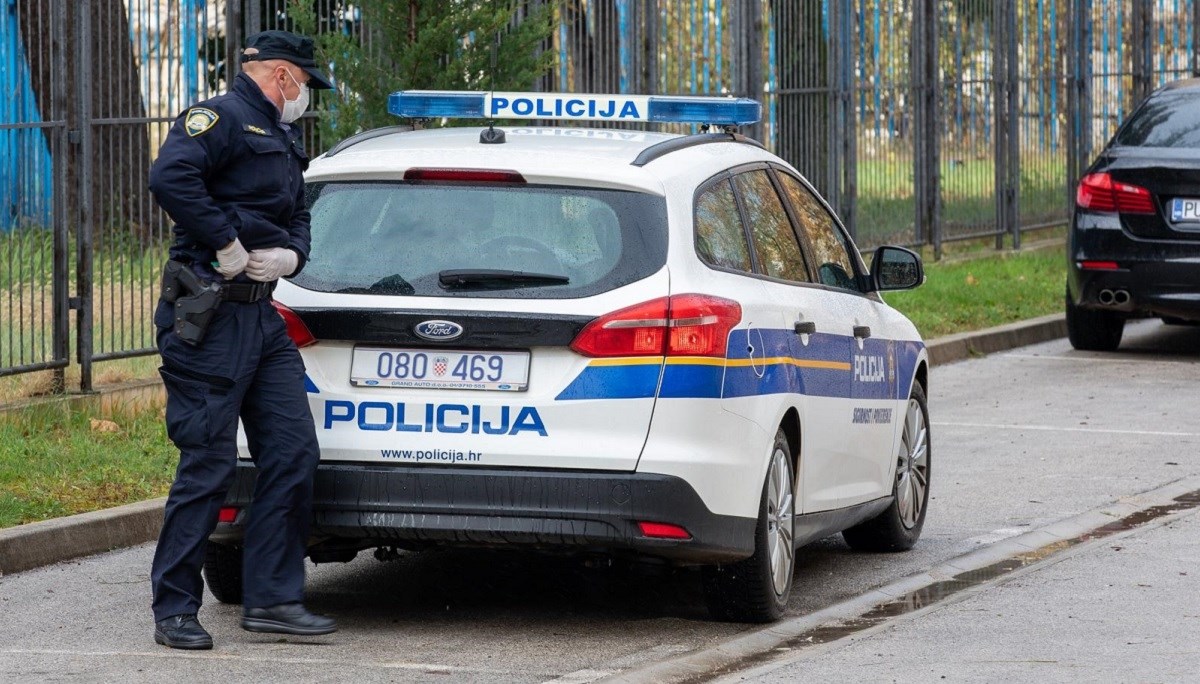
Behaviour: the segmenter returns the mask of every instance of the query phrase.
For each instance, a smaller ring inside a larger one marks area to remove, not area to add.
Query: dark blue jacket
[[[150,188],[160,205],[175,222],[171,258],[205,265],[215,260],[215,251],[238,237],[246,250],[288,246],[300,255],[297,274],[307,261],[310,245],[310,215],[305,205],[303,173],[309,162],[303,149],[299,127],[279,122],[279,110],[265,97],[258,85],[245,74],[239,73],[230,91],[195,105],[182,114],[173,125],[150,171]]]

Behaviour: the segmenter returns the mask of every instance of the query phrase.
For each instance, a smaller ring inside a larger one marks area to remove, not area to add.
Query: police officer
[[[299,273],[309,256],[310,230],[302,173],[308,163],[295,122],[309,105],[309,88],[326,89],[333,87],[315,66],[312,40],[279,30],[252,35],[241,57],[243,65],[229,92],[192,106],[175,121],[150,172],[150,190],[174,222],[174,240],[155,321],[167,397],[166,430],[181,454],[151,572],[156,642],[174,648],[211,649],[212,638],[196,619],[203,591],[201,572],[205,548],[235,471],[237,427],[240,416],[258,475],[253,504],[245,521],[242,628],[250,631],[313,635],[336,631],[334,620],[308,612],[303,604],[304,564],[318,446],[304,384],[304,365],[270,299],[276,280]]]

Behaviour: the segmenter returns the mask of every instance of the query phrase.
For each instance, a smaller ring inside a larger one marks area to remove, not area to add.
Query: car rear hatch
[[[1112,148],[1106,154],[1107,162],[1103,167],[1115,183],[1120,183],[1133,189],[1125,192],[1145,191],[1148,202],[1131,210],[1127,207],[1119,207],[1122,227],[1131,234],[1141,238],[1167,240],[1200,241],[1200,150],[1128,148]]]
[[[647,435],[662,365],[661,355],[626,363],[618,374],[595,372],[595,359],[571,348],[592,321],[636,303],[667,298],[666,205],[662,196],[626,190],[525,184],[519,175],[456,174],[410,172],[404,181],[311,183],[312,260],[291,284],[282,284],[276,295],[295,325],[302,324],[317,342],[302,349],[323,462],[338,462],[634,470]]]
[[[1103,174],[1109,174],[1114,192],[1112,197],[1120,214],[1123,229],[1140,238],[1179,241],[1200,241],[1200,88],[1185,83],[1166,87],[1152,94],[1129,118],[1114,137],[1111,144],[1093,166],[1093,174],[1084,178],[1084,186],[1091,179],[1098,188],[1104,183]]]

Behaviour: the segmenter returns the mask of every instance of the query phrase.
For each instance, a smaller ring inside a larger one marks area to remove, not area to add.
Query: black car
[[[1168,323],[1200,322],[1200,78],[1169,83],[1151,94],[1131,115],[1085,173],[1079,185],[1069,238],[1066,313],[1070,341],[1077,350],[1111,351],[1118,348],[1126,319],[1156,315]]]

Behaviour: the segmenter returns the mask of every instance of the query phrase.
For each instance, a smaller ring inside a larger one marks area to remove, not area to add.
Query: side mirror
[[[919,255],[909,249],[893,246],[881,246],[875,252],[872,264],[871,282],[873,291],[890,291],[911,289],[923,284],[925,277]]]

